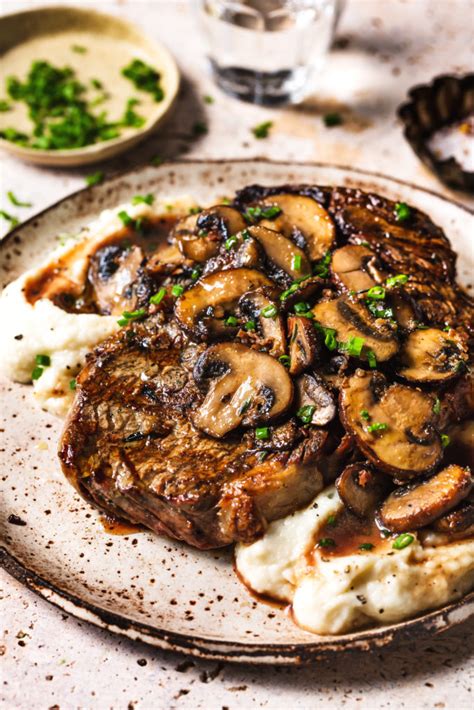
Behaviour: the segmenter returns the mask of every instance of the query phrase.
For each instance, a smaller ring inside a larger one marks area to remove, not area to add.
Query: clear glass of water
[[[200,27],[207,46],[208,56],[216,82],[224,91],[243,100],[264,105],[279,105],[301,101],[313,89],[315,77],[320,72],[332,40],[336,24],[342,5],[341,0],[194,0]]]

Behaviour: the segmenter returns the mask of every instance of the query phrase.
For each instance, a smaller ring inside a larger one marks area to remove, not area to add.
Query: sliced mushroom
[[[124,311],[135,311],[138,304],[138,297],[136,285],[139,275],[140,268],[144,258],[143,250],[137,246],[132,246],[126,249],[119,245],[108,245],[99,250],[91,257],[88,275],[88,279],[93,288],[93,297],[99,313],[107,315],[119,315]]]
[[[305,374],[296,380],[297,394],[297,403],[298,409],[305,407],[312,407],[311,421],[309,423],[318,426],[324,426],[334,419],[336,412],[336,404],[333,395],[324,385],[323,381],[316,376]]]
[[[439,532],[457,535],[460,533],[474,532],[474,500],[463,500],[459,506],[437,519],[433,525],[433,529]]]
[[[267,423],[276,419],[288,409],[293,399],[293,384],[285,368],[276,360],[267,354],[253,350],[237,343],[220,343],[209,348],[201,355],[194,369],[194,377],[199,384],[206,383],[209,388],[203,402],[191,416],[193,424],[199,429],[212,436],[220,438],[239,426],[249,427]]]
[[[241,314],[255,323],[256,330],[255,334],[250,331],[245,333],[248,339],[256,342],[273,356],[278,358],[286,353],[286,340],[284,324],[282,317],[277,313],[272,317],[265,317],[262,312],[273,307],[277,308],[277,304],[271,297],[271,293],[267,296],[268,289],[261,289],[249,292],[243,295],[239,302],[239,309]]]
[[[202,211],[196,215],[191,215],[178,222],[171,235],[171,239],[176,240],[181,251],[185,257],[198,262],[203,262],[213,257],[218,253],[221,243],[231,235],[241,231],[245,228],[246,222],[238,211],[226,205],[218,205]]]
[[[312,322],[307,318],[299,316],[290,316],[288,319],[288,325],[290,341],[289,351],[290,353],[290,366],[289,370],[291,375],[298,375],[315,363],[318,357],[321,353],[321,347],[318,335]]]
[[[389,496],[380,509],[379,516],[380,521],[388,530],[400,533],[418,529],[431,524],[438,518],[452,509],[468,496],[474,485],[474,479],[469,469],[452,464],[424,482],[396,490]]]
[[[347,464],[350,459],[354,460],[357,451],[353,437],[346,433],[338,442],[336,448],[330,453],[322,457],[318,463],[323,475],[325,484],[328,485],[334,481]]]
[[[353,376],[347,379],[340,393],[340,412],[343,425],[349,433],[353,434],[359,447],[375,466],[401,480],[428,473],[436,467],[442,458],[442,450],[441,439],[434,427],[433,398],[420,390],[399,384],[389,384],[381,373],[373,373],[357,370]]]
[[[363,302],[345,297],[340,297],[334,300],[320,302],[314,306],[312,310],[318,323],[324,327],[335,330],[339,342],[349,343],[350,339],[355,337],[364,339],[364,343],[359,358],[367,361],[367,351],[370,350],[375,354],[377,362],[385,362],[395,355],[398,350],[399,346],[395,328],[389,321],[374,317]]]
[[[361,245],[347,245],[334,251],[332,255],[331,264],[331,272],[336,283],[342,285],[346,291],[365,291],[375,286],[377,282],[374,278],[373,267],[376,257],[373,251]]]
[[[210,335],[221,334],[225,333],[224,318],[227,313],[233,312],[240,298],[245,292],[257,289],[264,286],[274,286],[272,282],[260,272],[252,269],[238,268],[210,274],[202,278],[178,299],[175,308],[175,316],[188,331],[199,337],[204,338]],[[235,328],[226,328],[230,334],[235,333]]]
[[[356,463],[347,466],[336,481],[336,487],[339,495],[346,507],[357,516],[364,519],[373,513],[386,494],[389,484],[384,475],[373,471],[370,466],[365,463]]]
[[[286,273],[294,280],[307,277],[311,275],[311,265],[304,251],[297,246],[290,240],[277,231],[261,226],[254,226],[245,231],[262,246],[268,260],[278,268]]]
[[[402,377],[410,381],[424,383],[445,382],[459,375],[463,371],[467,356],[459,339],[454,340],[456,336],[451,332],[447,333],[435,328],[429,328],[412,331],[406,340],[401,351],[401,358],[402,366],[397,373]]]
[[[417,328],[420,317],[416,303],[402,288],[396,288],[390,291],[390,303],[392,307],[394,319],[401,330],[405,332],[411,332]]]
[[[332,245],[336,235],[334,223],[326,210],[315,200],[307,196],[287,194],[279,194],[265,197],[259,202],[259,206],[278,206],[282,212],[274,219],[269,220],[265,219],[260,221],[260,225],[280,232],[287,237],[291,237],[295,230],[303,235],[306,244],[307,252],[311,260],[318,260],[322,258]]]

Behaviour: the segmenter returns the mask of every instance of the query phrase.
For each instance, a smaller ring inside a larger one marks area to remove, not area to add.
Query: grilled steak
[[[92,258],[89,279],[103,311],[114,298],[112,278],[122,266],[133,272],[133,289],[125,294],[144,308],[126,320],[123,330],[103,343],[90,356],[77,381],[77,394],[63,434],[59,453],[64,472],[82,496],[102,510],[205,549],[258,538],[270,521],[284,516],[307,504],[324,485],[338,477],[347,510],[373,516],[377,501],[413,479],[441,476],[450,426],[470,416],[468,388],[474,310],[472,302],[455,282],[455,256],[443,232],[418,210],[359,190],[310,186],[253,187],[238,192],[232,206],[217,206],[180,220],[169,232],[171,261],[149,253],[131,262],[134,252],[112,254],[112,269],[99,268]],[[449,497],[433,483],[429,509],[444,515],[472,489],[472,474],[466,471],[452,483]],[[143,298],[157,289],[148,306]],[[432,515],[418,518],[432,522]]]

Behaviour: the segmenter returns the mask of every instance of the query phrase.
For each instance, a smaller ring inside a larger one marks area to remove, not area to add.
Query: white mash
[[[0,342],[0,371],[10,379],[23,383],[30,383],[37,354],[48,355],[52,364],[44,369],[41,377],[33,382],[34,395],[41,407],[57,416],[65,416],[74,396],[70,384],[85,362],[85,356],[99,343],[119,329],[116,316],[103,316],[95,314],[76,314],[66,312],[46,298],[39,299],[33,305],[29,303],[22,290],[26,281],[60,258],[77,251],[83,245],[79,257],[72,262],[68,277],[74,282],[83,283],[87,270],[89,249],[124,227],[117,213],[124,209],[132,218],[145,217],[156,217],[164,214],[185,213],[197,203],[189,198],[183,198],[178,201],[156,200],[152,207],[142,203],[137,205],[123,204],[111,210],[105,210],[77,236],[69,238],[65,244],[53,251],[43,263],[27,272],[6,287],[0,296],[0,320],[2,327]]]
[[[403,550],[394,550],[390,538],[372,551],[338,556],[324,555],[324,548],[315,547],[319,531],[329,516],[341,510],[343,505],[333,486],[322,491],[308,507],[285,518],[271,523],[264,537],[251,545],[238,545],[236,549],[236,563],[238,572],[253,591],[291,603],[295,622],[308,631],[320,634],[338,634],[352,631],[368,624],[379,623],[390,624],[415,616],[423,611],[439,607],[462,596],[474,586],[474,540],[464,540],[436,547],[423,547],[414,532],[415,540]],[[314,548],[314,557],[306,555]]]

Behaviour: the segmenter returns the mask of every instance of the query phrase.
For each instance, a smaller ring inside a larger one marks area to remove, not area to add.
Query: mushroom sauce
[[[186,197],[170,206],[151,195],[135,197],[131,203],[106,212],[42,264],[8,286],[0,298],[0,314],[5,332],[0,349],[1,367],[11,379],[32,383],[40,405],[59,416],[70,412],[59,453],[65,474],[87,500],[107,513],[181,539],[204,549],[235,543],[237,573],[256,594],[289,602],[295,622],[316,634],[341,633],[372,623],[392,623],[466,594],[474,584],[474,512],[472,462],[472,302],[455,282],[455,257],[443,232],[415,208],[356,190],[302,185],[267,188],[256,185],[238,191],[233,201],[203,209]],[[97,406],[102,413],[86,451],[80,444],[84,419]],[[115,447],[127,453],[120,471],[114,469]]]

